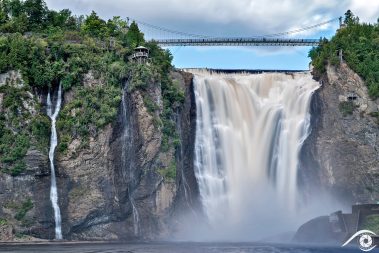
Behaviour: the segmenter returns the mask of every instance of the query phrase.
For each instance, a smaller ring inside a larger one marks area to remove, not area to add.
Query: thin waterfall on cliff
[[[51,172],[51,179],[50,200],[51,200],[54,212],[55,224],[55,239],[62,239],[61,222],[61,215],[59,206],[58,201],[58,196],[56,180],[56,176],[54,162],[54,157],[55,149],[58,143],[56,127],[56,120],[58,115],[61,108],[62,96],[62,88],[60,83],[58,90],[57,99],[56,105],[54,110],[51,98],[52,96],[49,91],[47,98],[47,114],[51,120],[51,134],[50,143],[49,156]]]
[[[137,236],[139,235],[140,225],[139,213],[135,203],[133,195],[134,179],[134,173],[131,162],[126,162],[128,161],[127,156],[131,154],[131,145],[132,145],[131,141],[130,124],[127,113],[128,113],[127,108],[127,104],[126,98],[127,94],[126,90],[127,88],[127,84],[123,90],[122,103],[122,111],[123,109],[122,115],[123,119],[122,119],[124,126],[123,125],[122,144],[122,149],[121,160],[123,169],[122,170],[122,175],[124,179],[128,185],[128,196],[132,209],[133,223],[133,227],[134,235]]]
[[[293,220],[297,220],[297,210],[299,203],[297,175],[299,164],[299,151],[310,130],[310,120],[309,107],[312,94],[320,85],[306,72],[291,73],[233,74],[214,73],[203,70],[193,70],[197,112],[195,151],[195,172],[199,187],[203,208],[210,226],[214,231],[215,237],[233,239],[232,235],[239,239],[251,239],[254,233],[258,232],[262,235],[275,233],[272,229],[285,231]]]

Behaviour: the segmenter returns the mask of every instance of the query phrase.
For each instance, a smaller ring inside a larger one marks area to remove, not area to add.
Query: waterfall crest
[[[61,84],[59,86],[55,108],[53,108],[50,91],[48,94],[47,99],[47,114],[51,120],[51,134],[50,143],[49,156],[51,172],[51,179],[50,200],[51,200],[54,212],[55,224],[55,239],[59,240],[63,238],[61,228],[61,215],[59,206],[58,201],[58,196],[56,180],[56,176],[54,162],[54,157],[55,149],[58,143],[56,125],[56,120],[58,115],[61,108],[62,96],[62,89]]]
[[[194,86],[196,99],[197,115],[195,149],[195,172],[199,187],[203,208],[216,239],[231,239],[232,234],[240,239],[252,239],[252,233],[260,231],[261,235],[273,233],[272,228],[287,230],[289,224],[296,220],[299,196],[297,177],[300,149],[310,130],[310,121],[309,106],[312,95],[319,85],[308,72],[291,73],[231,74],[214,73],[203,70],[192,70],[194,77]]]

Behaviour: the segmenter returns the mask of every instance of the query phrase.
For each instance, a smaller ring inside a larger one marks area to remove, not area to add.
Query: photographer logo
[[[343,247],[350,243],[354,238],[358,237],[358,242],[359,248],[363,251],[367,252],[373,250],[377,245],[374,244],[374,236],[376,236],[377,235],[373,232],[369,230],[360,230],[350,237],[342,246]]]

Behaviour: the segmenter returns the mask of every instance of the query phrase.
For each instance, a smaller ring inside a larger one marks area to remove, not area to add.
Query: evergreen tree
[[[12,18],[15,18],[20,16],[23,12],[23,3],[19,0],[3,0],[3,7],[6,14]]]
[[[92,11],[91,15],[87,16],[82,26],[82,30],[87,33],[93,36],[98,37],[104,37],[106,34],[107,33],[107,29],[106,22],[100,18],[99,17],[95,11]]]
[[[24,10],[27,15],[31,28],[37,28],[42,26],[42,25],[46,20],[47,14],[48,12],[46,4],[43,0],[26,0],[23,6]]]
[[[351,10],[348,10],[345,14],[345,16],[344,23],[348,25],[357,24],[359,23],[359,18],[355,16]]]
[[[127,33],[127,42],[130,46],[135,47],[142,45],[145,41],[144,40],[144,34],[141,32],[140,31],[137,24],[133,21],[131,24]]]

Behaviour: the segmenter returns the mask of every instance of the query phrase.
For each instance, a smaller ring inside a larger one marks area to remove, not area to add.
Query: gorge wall
[[[194,154],[196,123],[196,108],[192,74],[181,72],[172,72],[171,77],[184,92],[184,101],[171,116],[180,140],[175,146],[165,146],[161,119],[164,112],[160,82],[149,82],[144,90],[130,88],[130,80],[126,80],[123,86],[122,97],[115,120],[85,142],[81,139],[75,138],[69,142],[65,152],[57,151],[56,166],[59,203],[62,215],[62,230],[64,239],[81,240],[121,240],[166,238],[181,225],[183,215],[200,207],[199,191],[194,171]],[[377,112],[379,101],[373,101],[369,98],[365,84],[352,70],[343,64],[337,68],[328,66],[327,73],[319,78],[322,85],[314,94],[311,103],[311,133],[301,148],[299,178],[304,190],[309,192],[320,188],[332,194],[347,205],[357,202],[378,202],[379,165],[379,128],[373,113]],[[11,173],[0,173],[0,240],[54,239],[54,215],[49,196],[50,188],[50,170],[47,149],[41,147],[34,136],[24,158],[25,170],[19,174],[16,166],[9,169]],[[50,124],[46,114],[46,90],[27,90],[19,72],[11,71],[0,76],[0,111],[9,123],[1,128],[15,132],[33,125],[34,119]],[[8,107],[10,95],[1,87],[9,86],[21,99],[17,109]],[[102,80],[88,73],[82,85],[90,88],[102,85]],[[63,108],[81,95],[75,88],[64,93]],[[73,109],[68,112],[73,118],[79,112]],[[54,84],[53,103],[56,99],[56,84]],[[152,110],[146,101],[152,101],[155,105]],[[45,132],[50,133],[49,127]]]
[[[195,206],[198,199],[198,192],[192,166],[195,128],[195,118],[194,98],[192,86],[192,76],[187,73],[172,72],[171,77],[185,93],[185,101],[172,116],[175,123],[175,128],[180,137],[180,146],[162,147],[162,126],[156,122],[160,118],[163,109],[160,83],[149,83],[146,90],[128,89],[128,80],[125,84],[116,121],[106,126],[94,137],[90,137],[84,148],[82,139],[72,139],[65,152],[57,152],[56,167],[59,202],[62,216],[62,231],[64,239],[83,240],[112,240],[153,239],[164,238],[180,212],[189,205]],[[54,239],[54,214],[49,197],[50,189],[50,173],[47,152],[31,146],[25,157],[26,171],[16,176],[0,172],[0,211],[1,221],[0,240],[25,240],[39,238]],[[46,108],[46,91],[28,92],[22,110],[29,110],[32,117],[45,114]],[[10,85],[22,89],[22,77],[17,71],[1,75],[2,85]],[[64,93],[63,108],[79,95],[74,89]],[[102,85],[101,80],[95,79],[90,72],[84,80],[83,86]],[[157,106],[153,112],[148,111],[145,100],[148,96]],[[6,94],[1,93],[0,111],[7,113],[2,99]],[[175,173],[167,176],[168,169]],[[56,100],[56,90],[52,98]],[[72,110],[71,114],[78,113]]]
[[[377,119],[374,115],[379,110],[379,101],[370,99],[366,85],[361,78],[348,67],[345,63],[341,63],[338,67],[328,66],[326,73],[319,78],[323,86],[315,94],[311,103],[312,125],[312,132],[306,141],[302,150],[301,160],[302,164],[302,172],[300,176],[305,177],[306,186],[311,192],[314,187],[320,188],[320,185],[326,192],[331,192],[334,196],[348,207],[352,204],[359,203],[377,203],[379,199],[379,191],[378,187],[379,181],[379,127]]]

